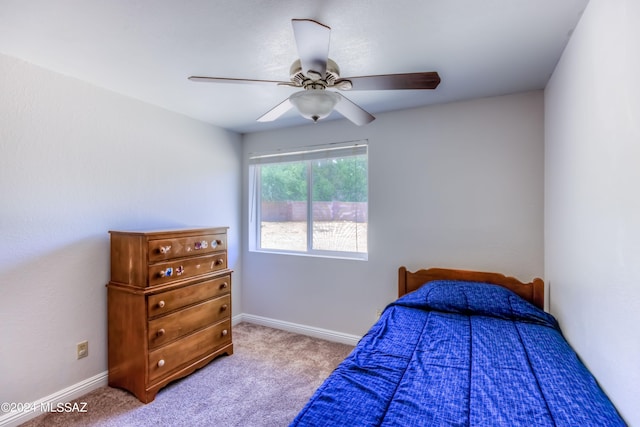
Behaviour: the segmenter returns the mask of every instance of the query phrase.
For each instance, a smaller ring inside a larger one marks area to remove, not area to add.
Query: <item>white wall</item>
[[[241,140],[240,136],[40,68],[0,54],[0,402],[31,402],[106,371],[106,284],[109,279],[109,230],[200,225],[230,226],[230,266],[239,271],[241,164]],[[89,340],[89,357],[76,361],[76,343]],[[241,312],[239,293],[233,304],[235,312]]]
[[[550,310],[558,318],[566,337],[605,390],[628,423],[640,425],[640,282],[640,24],[640,3],[636,0],[591,0],[545,91],[546,150],[545,203],[545,276],[550,283]]]
[[[248,174],[246,160],[248,153],[288,147],[363,139],[369,139],[369,261],[353,261],[247,252],[247,244],[243,241],[243,313],[361,336],[376,319],[376,311],[395,299],[397,291],[397,268],[403,264],[412,269],[435,266],[503,272],[527,280],[543,275],[543,186],[544,132],[542,91],[380,114],[369,126],[357,127],[344,120],[332,121],[294,128],[244,135],[245,183]],[[248,196],[245,192],[243,226],[246,232]]]

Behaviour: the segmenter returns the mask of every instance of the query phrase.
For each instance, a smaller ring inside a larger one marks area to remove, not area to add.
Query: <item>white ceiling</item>
[[[331,27],[330,57],[338,63],[343,77],[425,71],[438,71],[443,81],[435,91],[355,91],[343,94],[373,114],[412,107],[544,88],[588,0],[177,0],[0,0],[0,52],[191,117],[242,133],[309,123],[293,110],[273,123],[256,123],[257,118],[297,90],[292,88],[277,86],[195,83],[186,79],[192,75],[288,81],[290,64],[298,57],[291,25],[291,18],[313,18]],[[341,118],[335,111],[328,119]]]

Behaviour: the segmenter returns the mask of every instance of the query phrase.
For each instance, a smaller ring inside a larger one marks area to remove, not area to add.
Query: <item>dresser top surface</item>
[[[164,235],[183,236],[207,234],[215,234],[226,233],[229,227],[183,227],[185,228],[158,229],[140,230],[142,229],[132,230],[110,230],[109,233],[113,235],[117,234],[136,235],[154,237],[159,237]]]

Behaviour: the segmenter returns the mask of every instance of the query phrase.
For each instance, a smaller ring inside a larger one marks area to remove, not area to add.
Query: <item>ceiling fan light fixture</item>
[[[340,97],[338,94],[328,91],[316,89],[311,89],[294,93],[294,94],[290,96],[289,100],[296,108],[303,117],[316,122],[328,116],[333,110],[335,106],[339,101]]]

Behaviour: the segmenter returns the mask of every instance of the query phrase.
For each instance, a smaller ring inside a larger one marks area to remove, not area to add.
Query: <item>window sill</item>
[[[250,249],[248,252],[255,253],[296,256],[301,257],[326,258],[332,259],[360,261],[368,261],[368,253],[342,253],[318,251],[319,252],[300,252],[280,250],[254,249]]]

